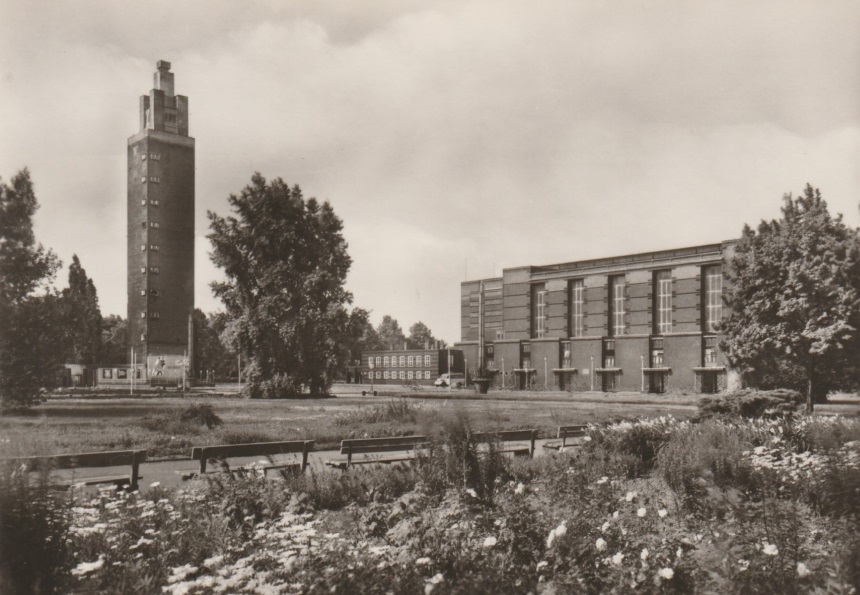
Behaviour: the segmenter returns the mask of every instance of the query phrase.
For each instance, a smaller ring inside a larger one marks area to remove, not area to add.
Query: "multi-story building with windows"
[[[455,346],[463,351],[471,373],[482,367],[493,372],[495,385],[513,388],[542,387],[570,390],[635,390],[661,392],[672,389],[714,393],[737,381],[719,348],[719,322],[725,314],[723,302],[723,268],[733,252],[734,240],[717,244],[542,266],[528,266],[505,269],[501,277],[465,282],[461,285],[461,342]]]
[[[140,99],[140,131],[128,139],[127,244],[128,333],[130,350],[134,349],[137,362],[146,362],[151,375],[164,375],[186,365],[184,359],[189,343],[189,318],[194,306],[195,139],[189,136],[189,109],[187,97],[174,94],[174,76],[169,62],[159,60],[154,77],[154,88]]]
[[[440,375],[450,372],[463,374],[465,369],[463,352],[458,349],[419,349],[415,350],[404,350],[366,351],[362,353],[361,364],[362,381],[366,383],[391,384],[411,384],[432,385]]]

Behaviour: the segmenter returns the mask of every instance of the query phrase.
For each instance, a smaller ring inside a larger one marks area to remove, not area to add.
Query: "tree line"
[[[407,337],[397,320],[388,315],[374,328],[368,310],[352,306],[353,296],[344,286],[352,261],[342,232],[343,224],[329,203],[306,197],[298,185],[290,186],[279,178],[268,181],[258,172],[238,195],[229,195],[229,215],[209,212],[211,259],[224,272],[224,280],[210,284],[225,310],[217,313],[194,312],[196,368],[231,376],[238,356],[242,357],[245,397],[276,398],[325,393],[346,366],[359,360],[362,351],[443,346],[422,321],[411,326]],[[800,197],[784,196],[781,218],[745,227],[724,272],[730,283],[725,299],[731,310],[719,329],[726,335],[722,345],[733,367],[741,372],[747,385],[761,388],[794,387],[807,394],[809,408],[835,389],[856,390],[860,384],[860,232],[831,215],[819,191],[808,185]],[[0,396],[4,410],[37,403],[40,389],[50,387],[58,365],[67,362],[108,365],[127,364],[127,321],[119,316],[101,316],[95,286],[75,254],[69,269],[68,287],[59,291],[50,287],[61,264],[56,254],[36,241],[31,219],[39,206],[26,168],[7,184],[0,180]]]

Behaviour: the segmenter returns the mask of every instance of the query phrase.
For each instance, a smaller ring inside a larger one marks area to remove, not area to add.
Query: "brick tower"
[[[127,246],[128,333],[130,354],[133,347],[137,363],[146,363],[150,374],[175,376],[188,349],[188,323],[194,304],[195,139],[188,135],[188,97],[174,94],[174,75],[169,62],[160,60],[154,75],[154,88],[140,99],[140,131],[128,139]]]

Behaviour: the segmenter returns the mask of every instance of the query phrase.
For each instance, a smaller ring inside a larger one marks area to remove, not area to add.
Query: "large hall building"
[[[157,62],[153,89],[139,101],[140,130],[127,140],[128,179],[127,194],[127,269],[129,356],[134,351],[135,361],[146,364],[150,375],[160,375],[187,366],[186,355],[189,348],[189,318],[194,306],[195,139],[189,136],[189,98],[174,93],[174,76],[169,61]]]
[[[732,254],[735,241],[677,249],[540,266],[527,266],[505,269],[500,277],[461,283],[461,342],[454,346],[463,351],[473,375],[480,357],[497,387],[542,389],[664,392],[668,391],[717,392],[737,383],[738,377],[730,370],[718,344],[722,338],[718,325],[727,312],[723,301],[724,269]]]

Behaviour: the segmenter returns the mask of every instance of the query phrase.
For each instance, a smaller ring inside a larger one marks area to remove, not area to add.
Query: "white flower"
[[[659,570],[658,575],[662,578],[666,580],[671,580],[674,575],[674,570],[671,568],[665,567]]]
[[[606,541],[602,538],[598,538],[596,542],[596,547],[598,551],[605,551],[607,547],[607,545]]]
[[[614,519],[618,519],[619,517],[619,511],[614,511],[612,515],[613,520]]]
[[[592,437],[587,435],[583,437],[583,440],[586,442],[588,442],[592,440]]]
[[[625,500],[628,502],[632,502],[638,495],[638,493],[634,491],[629,491],[626,493]]]
[[[495,536],[489,536],[484,540],[483,544],[483,548],[490,548],[496,545],[497,544],[497,540]]]
[[[680,558],[683,554],[683,550],[681,547],[677,547],[679,548],[676,551],[676,557]]]
[[[658,515],[662,518],[666,517],[668,514],[668,513],[667,509],[659,509],[658,511]]]
[[[647,513],[647,511],[645,507],[640,507],[637,512],[637,516],[641,518],[641,517],[645,517]]]
[[[551,531],[548,537],[547,542],[547,548],[551,548],[555,540],[565,535],[567,531],[566,527],[563,523]]]
[[[83,562],[78,564],[76,568],[71,570],[71,574],[77,576],[82,576],[101,569],[104,565],[105,560],[103,556],[100,556],[95,562]]]
[[[548,566],[548,562],[546,561],[541,561],[537,564],[536,569],[536,570],[541,571],[544,567]]]
[[[430,595],[433,591],[436,585],[442,582],[445,579],[441,573],[438,573],[428,580],[428,581],[425,585],[425,595]]]
[[[806,565],[802,562],[797,562],[797,574],[799,578],[803,578],[809,575],[811,572]]]
[[[765,542],[762,550],[764,554],[771,556],[776,556],[778,553],[778,548],[773,544]]]
[[[647,548],[643,548],[640,555],[641,560],[646,561],[649,555],[649,552]]]
[[[612,563],[617,566],[621,566],[624,557],[624,553],[619,552],[614,555],[612,559]]]
[[[421,557],[421,558],[416,559],[415,564],[419,566],[428,565],[432,563],[432,560],[428,557]]]
[[[602,476],[596,483],[599,485],[607,483],[609,480],[610,479],[606,476]]]
[[[472,497],[477,499],[479,497],[478,496],[474,489],[470,488],[466,490],[466,493]]]
[[[607,521],[602,525],[601,530],[603,532],[604,532],[610,527],[610,523]]]
[[[517,495],[520,495],[524,493],[524,489],[525,489],[524,485],[520,481],[513,492]]]
[[[203,563],[204,566],[210,568],[214,566],[220,565],[223,561],[224,557],[223,555],[218,555],[205,559]]]
[[[155,488],[160,486],[161,485],[160,482],[155,481],[157,482],[152,482],[149,487],[151,488]]]

